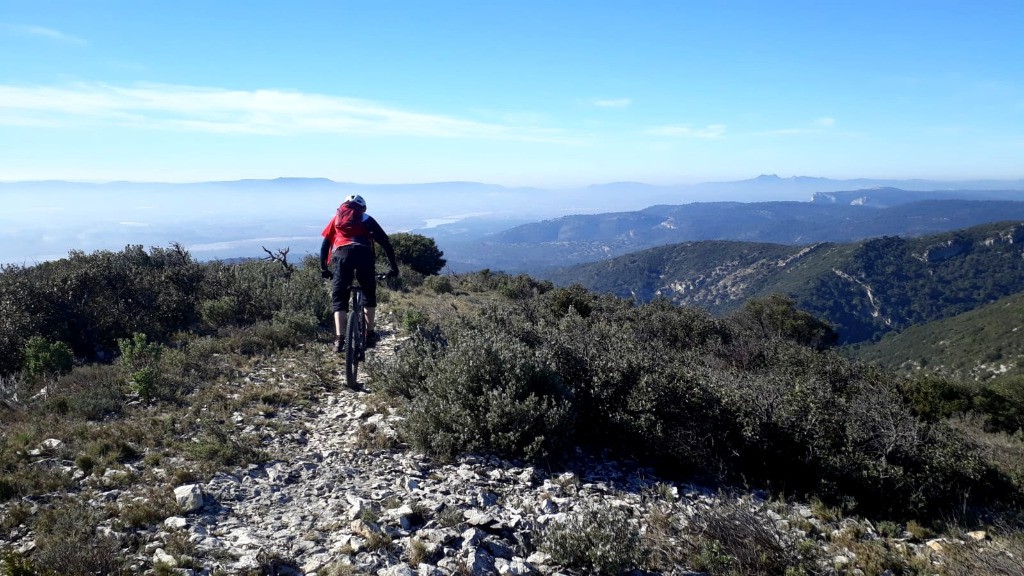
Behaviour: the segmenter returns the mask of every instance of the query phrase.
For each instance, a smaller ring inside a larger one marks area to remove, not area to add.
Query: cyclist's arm
[[[330,248],[332,244],[331,240],[325,237],[322,242],[320,250],[320,265],[321,269],[326,269],[327,267]]]
[[[367,224],[371,234],[372,239],[382,247],[393,271],[398,269],[397,261],[394,250],[387,235],[377,222],[372,217],[368,219]]]
[[[321,269],[326,269],[328,265],[328,261],[330,249],[333,244],[334,236],[334,218],[332,218],[322,232],[323,239],[320,250],[320,265]]]

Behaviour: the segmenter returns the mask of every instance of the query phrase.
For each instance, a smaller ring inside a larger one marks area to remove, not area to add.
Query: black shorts
[[[373,249],[368,246],[354,244],[340,247],[334,251],[331,261],[333,270],[332,293],[332,311],[349,311],[349,298],[348,287],[352,286],[353,277],[364,291],[366,307],[376,307],[375,255]]]

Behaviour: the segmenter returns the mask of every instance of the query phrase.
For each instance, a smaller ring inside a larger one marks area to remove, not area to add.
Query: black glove
[[[391,267],[387,274],[387,278],[397,278],[399,275],[399,271],[397,267]]]
[[[321,274],[322,278],[327,279],[331,279],[333,278],[333,274],[329,269],[323,268],[321,270]]]

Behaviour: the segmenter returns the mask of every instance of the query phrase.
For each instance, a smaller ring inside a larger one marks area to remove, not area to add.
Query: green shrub
[[[70,347],[75,356],[86,359],[102,358],[115,348],[117,339],[128,337],[135,332],[145,332],[157,341],[174,331],[192,326],[196,316],[197,295],[204,273],[204,267],[194,262],[185,250],[173,245],[170,249],[153,248],[148,253],[140,246],[127,246],[121,252],[99,251],[89,255],[78,251],[71,251],[67,258],[30,267],[3,267],[0,271],[0,373],[8,373],[22,364],[24,341],[33,336],[56,337]]]
[[[964,413],[972,408],[972,399],[976,394],[974,387],[959,383],[934,375],[925,375],[908,378],[900,383],[900,391],[915,413],[922,418],[929,421],[936,421],[943,420],[955,415]]]
[[[238,264],[211,263],[206,265],[204,281],[199,292],[199,314],[206,328],[212,330],[244,326],[273,319],[276,314],[307,316],[322,324],[329,323],[332,316],[328,286],[320,276],[319,265],[316,257],[306,257],[300,266],[289,270],[275,262],[253,260]]]
[[[830,325],[806,312],[797,309],[795,301],[787,295],[773,294],[763,298],[753,298],[745,301],[741,310],[732,316],[732,320],[761,337],[766,338],[779,338],[792,341],[821,350],[834,346],[838,340],[838,334]]]
[[[445,294],[453,292],[453,285],[450,279],[445,276],[431,276],[425,279],[424,284],[425,287],[435,293],[441,294]]]
[[[439,250],[433,239],[422,235],[411,233],[396,233],[389,236],[389,240],[393,246],[398,262],[406,265],[417,273],[428,276],[437,274],[444,268],[446,261],[443,257],[443,252]],[[388,265],[382,251],[378,250],[378,259],[383,261],[383,265]]]
[[[444,346],[438,341],[439,334],[420,333],[404,342],[398,354],[390,358],[378,355],[370,357],[367,368],[374,381],[375,388],[385,395],[394,398],[409,400],[422,393],[422,382],[434,371],[437,364],[444,355]]]
[[[241,307],[236,297],[232,296],[222,296],[218,298],[203,301],[200,305],[199,309],[201,318],[205,327],[215,330],[235,323],[241,315]]]
[[[178,511],[174,494],[168,489],[152,489],[144,496],[139,496],[121,504],[118,519],[121,524],[129,528],[142,528],[158,524]]]
[[[98,511],[87,504],[69,498],[41,512],[33,527],[36,533],[36,549],[33,553],[33,562],[40,571],[72,576],[83,576],[97,574],[119,574],[127,567],[116,538],[98,535],[96,528],[103,519]]]
[[[987,424],[990,429],[1012,433],[1018,433],[1024,430],[1024,375],[995,380],[985,386],[974,400],[975,405],[980,412],[986,416],[988,420]]]
[[[70,347],[62,342],[51,342],[39,336],[34,336],[26,343],[24,352],[26,372],[31,375],[37,377],[48,375],[66,374],[72,370],[74,358]]]
[[[417,359],[426,379],[413,385],[403,431],[416,447],[439,457],[450,458],[459,453],[476,451],[537,459],[558,454],[568,436],[571,417],[565,389],[558,375],[529,349],[505,334],[467,325],[452,329],[447,344],[434,349],[435,354]],[[392,382],[383,384],[385,389],[394,390],[403,386]],[[431,350],[431,346],[418,346],[414,350],[426,354]],[[385,381],[402,373],[397,371],[385,375]]]
[[[408,332],[415,332],[427,323],[428,319],[426,312],[418,309],[407,309],[402,312],[401,319],[401,324],[403,329]]]
[[[34,466],[25,466],[24,455],[13,455],[6,449],[0,452],[0,502],[25,496],[42,494],[68,490],[74,483],[71,478],[70,474],[58,473],[53,470]]]
[[[3,571],[4,576],[38,576],[41,572],[36,569],[30,560],[12,551],[9,551],[0,556],[0,567]]]
[[[595,297],[583,287],[577,283],[566,288],[560,288],[552,290],[548,295],[547,301],[549,302],[550,311],[557,317],[567,315],[571,309],[577,314],[585,318],[589,316],[592,310]]]
[[[667,475],[695,473],[770,486],[790,494],[816,496],[831,503],[896,518],[903,515],[941,513],[998,494],[1005,499],[1016,493],[962,438],[932,417],[922,418],[927,393],[915,405],[894,376],[854,363],[823,347],[828,332],[782,301],[760,314],[765,323],[717,320],[702,311],[677,308],[662,300],[639,305],[569,287],[484,307],[468,314],[452,313],[441,325],[421,331],[401,347],[394,358],[373,363],[372,376],[382,392],[407,400],[405,435],[419,448],[448,457],[461,452],[483,451],[519,457],[530,443],[491,422],[497,414],[520,430],[533,426],[532,436],[548,447],[575,445],[641,459]],[[499,295],[506,276],[483,271],[457,279],[460,286],[490,284]],[[525,413],[541,409],[546,401],[559,408],[551,421],[528,420]],[[523,414],[490,405],[489,397],[527,409]],[[537,385],[548,392],[526,392]]]
[[[192,441],[183,445],[182,449],[190,458],[206,465],[212,469],[217,469],[227,466],[237,466],[265,460],[267,456],[253,444],[248,444],[242,439],[232,436],[226,429],[219,425],[210,424],[205,426],[201,434]]]
[[[57,380],[53,400],[62,402],[65,407],[64,413],[70,413],[87,420],[100,421],[107,416],[121,413],[124,407],[125,397],[122,373],[118,367],[106,365],[88,365],[77,367]]]
[[[524,274],[513,276],[502,276],[498,290],[500,294],[508,298],[515,300],[527,299],[548,291],[554,288],[550,282],[537,282],[530,277]]]
[[[314,339],[318,329],[316,322],[311,317],[292,312],[281,312],[274,315],[270,321],[264,321],[241,327],[230,327],[221,331],[222,340],[214,345],[222,350],[244,355],[253,355],[268,354],[284,349],[291,348]]]
[[[564,521],[551,524],[541,534],[539,548],[550,555],[556,563],[581,570],[591,574],[617,575],[639,566],[644,556],[639,527],[634,524],[627,512],[619,508],[607,506],[588,505],[569,514]]]
[[[99,466],[99,471],[103,472],[106,468],[114,464],[129,462],[139,457],[139,450],[129,442],[120,438],[111,438],[104,435],[86,442],[83,447],[83,452],[76,461],[83,470],[87,467],[95,471]]]
[[[148,400],[157,395],[160,379],[159,363],[163,350],[159,344],[149,342],[147,336],[141,333],[135,333],[132,338],[118,339],[117,343],[121,354],[120,363],[126,371],[129,383],[133,391],[143,399]]]

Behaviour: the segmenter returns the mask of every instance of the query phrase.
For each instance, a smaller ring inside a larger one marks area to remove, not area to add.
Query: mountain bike
[[[350,296],[350,311],[348,315],[346,330],[345,347],[346,382],[349,387],[357,386],[358,364],[365,360],[366,328],[366,321],[364,312],[365,304],[365,298],[363,290],[355,281],[349,288]],[[387,274],[375,274],[375,278],[379,281],[386,278]]]

